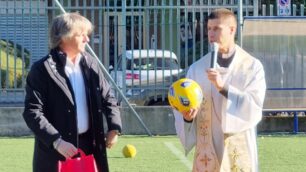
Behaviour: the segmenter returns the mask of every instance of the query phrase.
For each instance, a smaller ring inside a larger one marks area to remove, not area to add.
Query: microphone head
[[[215,52],[218,52],[219,47],[218,43],[214,42],[212,43],[211,44],[211,50]]]

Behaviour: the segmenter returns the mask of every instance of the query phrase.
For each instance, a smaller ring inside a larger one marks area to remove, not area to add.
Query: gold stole
[[[212,97],[209,95],[205,95],[205,93],[211,94],[209,93],[211,92],[204,92],[204,99],[201,105],[200,110],[197,115],[197,131],[197,135],[196,148],[195,155],[194,159],[193,172],[218,172],[220,168],[220,166],[214,147],[212,139],[211,120],[211,100],[207,101],[206,97]],[[205,84],[204,88],[206,88],[210,90],[210,84]]]
[[[220,172],[251,172],[252,170],[252,166],[250,154],[248,150],[247,140],[246,139],[245,132],[241,132],[243,133],[239,133],[232,135],[228,135],[226,134],[224,140],[225,138],[224,145],[224,150],[222,162]]]
[[[226,134],[224,136],[224,151],[221,164],[218,160],[213,143],[212,136],[211,121],[212,109],[211,88],[211,84],[206,78],[204,84],[205,91],[203,92],[204,96],[204,99],[201,105],[200,111],[198,112],[196,122],[197,130],[197,136],[195,156],[194,159],[193,172],[252,172],[252,166],[250,154],[247,143],[247,138],[244,132],[230,135]],[[225,75],[225,80],[229,80],[228,75]],[[208,97],[211,100],[207,100]],[[220,106],[215,108],[221,108]]]
[[[241,133],[228,134],[224,134],[224,149],[221,166],[220,168],[220,172],[251,172],[252,170],[252,162],[251,153],[249,150],[248,142],[247,139],[246,132],[239,132]],[[231,77],[234,76],[240,75],[244,72],[242,67],[243,63],[246,63],[244,54],[240,54],[239,47],[236,51],[236,56],[237,56],[232,68],[227,71],[220,71],[224,81],[231,84],[235,84]],[[226,103],[227,100],[223,100],[223,104]]]

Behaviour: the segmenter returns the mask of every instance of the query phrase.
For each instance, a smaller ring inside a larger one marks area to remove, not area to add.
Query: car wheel
[[[148,106],[169,106],[169,104],[168,99],[163,99],[165,100],[159,99],[155,100],[151,100],[148,104]]]

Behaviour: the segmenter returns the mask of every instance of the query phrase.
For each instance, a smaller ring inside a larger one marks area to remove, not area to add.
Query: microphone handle
[[[211,61],[210,66],[211,68],[215,68],[216,67],[217,55],[216,51],[212,51],[211,54]]]

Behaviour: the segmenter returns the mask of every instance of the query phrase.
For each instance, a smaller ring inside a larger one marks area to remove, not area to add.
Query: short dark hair
[[[237,25],[237,20],[235,14],[231,11],[227,9],[223,8],[219,8],[221,9],[216,9],[212,11],[208,17],[208,20],[217,19],[222,19],[220,20],[225,19],[232,18],[235,22]]]

